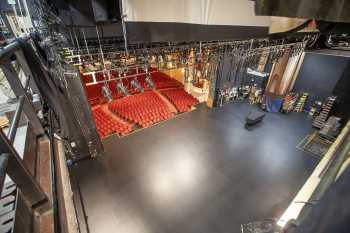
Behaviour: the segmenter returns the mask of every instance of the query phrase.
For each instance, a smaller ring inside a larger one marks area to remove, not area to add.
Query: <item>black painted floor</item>
[[[195,111],[187,113],[167,122],[120,139],[114,136],[109,138],[104,142],[106,153],[104,157],[82,162],[72,168],[79,182],[91,233],[236,233],[240,233],[240,224],[260,219],[280,216],[311,173],[317,162],[313,157],[298,150],[296,146],[310,129],[311,122],[305,114],[293,113],[286,115],[278,113],[268,113],[263,122],[248,132],[244,127],[244,118],[252,107],[245,103],[225,105],[223,108],[211,110],[202,105]]]

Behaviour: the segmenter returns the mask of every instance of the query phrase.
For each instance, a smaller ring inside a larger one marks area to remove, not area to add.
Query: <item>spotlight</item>
[[[155,85],[152,79],[150,74],[148,72],[146,75],[145,81],[147,85],[150,89],[155,89]]]
[[[136,79],[133,79],[131,82],[131,84],[134,88],[138,90],[142,93],[144,92],[144,90]]]
[[[106,85],[102,87],[102,93],[105,98],[107,98],[108,102],[111,102],[112,100],[112,96],[111,91],[107,85],[105,84]]]
[[[130,95],[127,89],[123,84],[122,81],[119,81],[117,84],[117,90],[123,94],[124,96],[128,96]]]

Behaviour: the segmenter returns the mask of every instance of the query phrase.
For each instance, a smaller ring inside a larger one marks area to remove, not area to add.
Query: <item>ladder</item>
[[[321,111],[319,115],[314,119],[313,124],[314,127],[322,129],[321,128],[323,127],[327,120],[329,113],[333,106],[336,99],[336,96],[331,96],[327,98],[326,102],[323,106]]]

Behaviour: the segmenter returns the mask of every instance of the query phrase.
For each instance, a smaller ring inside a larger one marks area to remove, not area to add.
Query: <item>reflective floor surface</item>
[[[102,157],[92,160],[81,162],[70,170],[78,181],[91,233],[235,233],[239,233],[241,223],[280,216],[311,173],[317,162],[314,158],[296,149],[296,145],[310,130],[311,121],[305,114],[293,113],[286,115],[278,113],[268,113],[262,123],[249,130],[244,129],[245,117],[253,107],[245,103],[239,103],[212,110],[203,105],[193,112],[187,113],[169,121],[120,139],[114,136],[107,139],[104,143],[106,154]]]

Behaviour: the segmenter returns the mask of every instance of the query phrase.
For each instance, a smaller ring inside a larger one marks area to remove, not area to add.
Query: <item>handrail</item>
[[[13,53],[21,48],[20,45],[19,39],[16,39],[1,49],[0,50],[0,61],[6,57],[8,57],[12,55]],[[24,41],[30,40],[31,37],[29,36],[25,36],[27,37],[22,37],[21,40],[26,40]]]
[[[26,203],[26,207],[31,214],[39,215],[45,213],[52,208],[51,204],[48,197],[34,176],[31,169],[31,165],[36,166],[36,160],[33,160],[31,164],[21,158],[14,146],[15,139],[19,126],[22,113],[27,117],[30,131],[35,139],[45,134],[44,128],[38,116],[35,108],[32,102],[31,96],[28,90],[32,76],[28,65],[28,61],[24,58],[22,46],[23,41],[27,41],[30,37],[17,39],[0,50],[0,68],[14,93],[17,97],[18,101],[16,109],[14,114],[7,134],[0,130],[0,189],[3,190],[6,174],[10,177],[20,192],[21,199]],[[12,66],[14,56],[27,78],[23,85],[16,69]]]
[[[344,162],[350,150],[350,120],[347,124],[341,131],[336,140],[328,150],[303,186],[294,198],[292,202],[283,214],[279,220],[278,225],[284,228],[288,221],[295,219],[299,222],[303,221],[307,217],[311,210],[312,206],[305,204],[311,200],[319,200],[323,195],[326,189],[328,189],[333,182],[334,182],[342,163]]]
[[[24,96],[20,96],[19,99],[15,113],[8,132],[8,137],[10,142],[13,143],[15,138],[19,122],[22,112],[24,104],[25,99]]]
[[[2,49],[0,51],[0,60],[5,58],[6,57],[10,56],[12,53],[21,48],[20,47],[20,46],[18,41],[15,41],[6,46]]]
[[[13,119],[11,123],[10,128],[7,135],[10,141],[11,142],[13,143],[15,138],[18,127],[19,121],[22,113],[25,100],[26,100],[24,96],[22,95],[17,99],[19,99],[15,113]],[[25,91],[27,90],[29,85],[30,77],[28,77],[24,85],[24,89]]]

